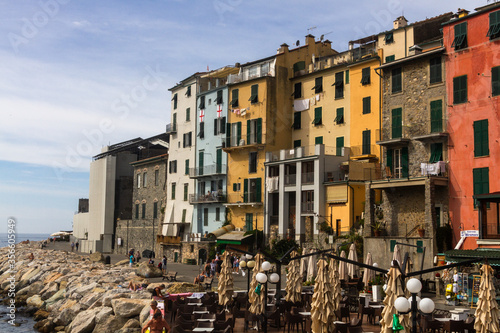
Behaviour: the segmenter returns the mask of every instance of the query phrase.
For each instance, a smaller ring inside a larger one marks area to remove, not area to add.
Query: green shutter
[[[189,159],[186,159],[185,162],[185,175],[189,175]]]
[[[182,214],[182,220],[181,220],[183,223],[186,222],[186,218],[187,210],[185,209],[183,209]]]
[[[430,163],[435,163],[442,160],[443,146],[443,144],[441,143],[434,143],[430,145],[431,158],[430,156],[429,164]]]
[[[454,104],[463,103],[467,102],[467,75],[457,77],[453,79],[453,98],[454,98],[453,102]]]
[[[491,40],[499,37],[500,31],[500,11],[498,11],[490,13],[489,17],[490,21],[489,29],[486,36],[491,38],[489,39]]]
[[[473,169],[473,194],[476,195],[481,194],[485,194],[489,193],[489,168],[485,167],[487,168],[479,168]],[[474,207],[478,206],[477,205],[475,200],[474,203]],[[487,206],[489,209],[489,202]]]
[[[438,83],[442,82],[442,70],[441,57],[439,56],[440,57],[431,58],[430,61],[430,83]]]
[[[402,138],[402,108],[395,108],[397,109],[392,109],[392,137],[393,139],[398,138]]]
[[[237,192],[238,183],[233,183],[233,192]]]
[[[300,82],[296,82],[294,86],[294,92],[293,94],[295,99],[301,98],[302,96],[302,83]]]
[[[248,179],[244,179],[244,187],[243,191],[244,197],[243,201],[245,202],[249,202],[248,199]]]
[[[205,109],[205,96],[200,96],[200,100],[199,109]]]
[[[485,156],[489,155],[489,149],[488,126],[488,121],[486,118],[485,120],[475,121],[473,125],[474,125],[474,156],[476,157]]]
[[[296,148],[301,147],[301,140],[294,140],[294,146],[292,147]]]
[[[362,132],[362,154],[365,155],[371,154],[371,130],[366,130]]]
[[[188,201],[188,184],[184,184],[184,201]]]
[[[344,137],[337,137],[336,140],[336,156],[343,156],[343,152],[344,142]]]
[[[217,149],[216,152],[216,173],[221,173],[222,171],[222,151],[221,149]]]
[[[138,219],[139,217],[139,204],[136,204],[135,207],[135,219]]]
[[[255,198],[255,202],[261,202],[261,196],[262,180],[261,178],[257,178],[256,181],[256,189]]]
[[[176,183],[172,183],[172,187],[171,185],[172,189],[171,198],[173,200],[175,200],[176,187]]]
[[[391,62],[395,60],[395,55],[390,55],[392,56],[388,56],[385,58],[385,62],[387,63]]]
[[[256,84],[251,86],[251,96],[249,100],[252,102],[250,103],[257,103],[258,101],[258,84]]]
[[[386,154],[386,167],[388,167],[393,173],[393,155],[394,153],[393,149],[387,149]]]
[[[394,252],[394,249],[397,241],[395,240],[390,240],[390,252]]]
[[[295,112],[294,115],[294,121],[292,127],[294,129],[301,129],[301,112]]]
[[[250,144],[251,134],[251,120],[247,120],[247,127],[246,140],[247,140],[246,144]]]
[[[442,123],[443,123],[442,114],[442,100],[438,100],[434,101],[431,101],[430,105],[431,113],[430,118],[431,116],[431,133],[433,133],[442,132],[443,128]]]
[[[315,93],[319,93],[323,91],[323,79],[322,77],[318,77],[316,78],[315,79],[315,85],[312,89],[316,90],[315,91]]]
[[[257,139],[257,143],[260,144],[262,143],[262,118],[258,118],[257,120],[256,127]]]
[[[315,144],[323,144],[323,136],[319,136],[315,138]]]
[[[239,145],[239,143],[241,140],[241,129],[242,125],[241,122],[238,122],[237,125],[237,145]]]
[[[367,67],[362,69],[362,73],[361,84],[364,85],[370,84],[370,67]]]
[[[417,253],[423,253],[423,241],[419,240],[418,239],[416,243],[417,247]]]
[[[239,91],[238,89],[234,89],[233,91],[232,89],[232,98],[231,103],[230,103],[232,107],[234,107],[238,106],[239,102]]]
[[[335,117],[334,121],[336,124],[340,124],[344,123],[344,108],[337,108],[336,111],[336,119]]]
[[[188,98],[189,97],[191,96],[191,86],[192,85],[188,86],[185,94]]]
[[[371,113],[371,96],[368,96],[363,98],[363,114],[367,114]]]
[[[186,111],[186,121],[190,121],[190,115],[191,111],[190,113],[190,108],[187,108]]]
[[[349,70],[346,70],[345,73],[345,83],[348,84],[349,84]]]
[[[403,147],[401,150],[401,157],[402,173],[402,177],[406,178],[409,177],[409,162],[408,149],[407,147]]]
[[[226,147],[230,147],[231,145],[231,123],[226,123]]]
[[[495,96],[500,95],[500,66],[492,68],[491,72],[492,80],[492,96]],[[499,25],[500,27],[500,22]]]
[[[315,110],[315,117],[312,123],[313,124],[316,126],[317,125],[321,125],[322,121],[322,107],[316,107]]]
[[[468,46],[467,39],[467,22],[464,22],[457,24],[454,26],[454,30],[455,34],[453,43],[452,43],[451,47],[454,47],[455,50],[459,50],[467,47]]]
[[[158,216],[158,202],[154,202],[153,205],[153,218],[157,218]]]
[[[205,152],[201,151],[199,153],[199,167],[200,171],[199,171],[200,173],[198,174],[203,175],[204,173],[204,153]]]
[[[175,93],[173,97],[174,105],[174,109],[178,108],[177,107],[177,98],[178,100],[177,96],[177,92],[176,95]]]
[[[397,93],[402,91],[402,69],[400,68],[396,68],[392,70],[392,93]]]
[[[173,114],[172,131],[175,132],[176,132],[177,117],[177,113],[175,113]]]

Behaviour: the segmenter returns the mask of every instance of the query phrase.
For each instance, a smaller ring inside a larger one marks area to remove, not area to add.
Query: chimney
[[[279,48],[277,53],[279,54],[282,53],[287,53],[289,49],[288,48],[289,46],[285,43],[284,43],[280,45],[280,48]]]
[[[408,20],[403,16],[399,16],[393,23],[393,29],[396,29],[407,26],[408,22]]]
[[[458,18],[460,18],[464,17],[468,15],[468,14],[470,12],[465,9],[458,8],[457,14],[458,16]]]
[[[422,53],[422,49],[421,47],[417,45],[414,45],[409,48],[409,50],[408,55],[410,56],[420,54]]]
[[[315,43],[315,36],[314,36],[310,34],[306,35],[308,36],[304,36],[306,37],[305,44],[308,45],[314,45]]]

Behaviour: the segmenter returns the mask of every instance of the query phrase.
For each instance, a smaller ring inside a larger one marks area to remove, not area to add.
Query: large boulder
[[[66,326],[69,324],[82,309],[81,304],[77,303],[70,307],[67,307],[63,306],[55,320],[56,325]]]
[[[150,300],[146,299],[127,299],[122,298],[118,299],[112,299],[111,304],[115,315],[125,318],[129,318],[140,314],[145,305],[149,304]]]
[[[44,287],[43,283],[41,281],[37,281],[25,287],[17,292],[16,295],[17,296],[27,295],[29,297],[34,296],[32,295],[40,294],[41,291]]]
[[[141,326],[142,327],[150,318],[150,312],[151,308],[149,304],[145,306],[144,306],[139,315],[139,319]]]
[[[104,316],[100,317],[99,321],[96,320],[96,324],[94,328],[93,333],[109,332],[115,332],[121,328],[127,322],[126,318],[119,317],[111,314],[111,315]]]
[[[40,296],[41,295],[35,295],[31,297],[30,297],[26,300],[26,304],[29,306],[35,307],[37,308],[41,308],[44,306],[44,302]]]
[[[95,318],[98,311],[95,309],[90,310],[86,310],[79,313],[76,316],[69,326],[69,332],[74,333],[89,333],[93,331],[95,326]]]
[[[130,298],[131,294],[131,292],[129,291],[123,292],[123,289],[115,289],[113,290],[107,291],[104,295],[102,300],[103,306],[107,306],[109,307],[111,306],[111,302],[113,299],[124,298]]]
[[[136,275],[144,278],[148,278],[161,277],[162,275],[162,270],[157,267],[153,266],[155,265],[150,265],[146,262],[142,262],[135,270]]]
[[[49,318],[38,321],[34,326],[34,327],[38,332],[45,333],[50,333],[54,332],[55,323],[50,319]]]
[[[45,300],[49,299],[50,298],[59,291],[59,287],[57,283],[55,282],[49,282],[40,293],[42,299]]]
[[[45,300],[45,302],[47,306],[51,305],[56,302],[65,297],[65,289],[60,289],[62,290],[59,290],[49,298]]]
[[[95,252],[89,255],[90,262],[104,262],[104,255],[102,253],[98,252]]]
[[[122,328],[122,329],[139,328],[139,329],[142,328],[138,320],[131,318],[133,319],[129,319]]]

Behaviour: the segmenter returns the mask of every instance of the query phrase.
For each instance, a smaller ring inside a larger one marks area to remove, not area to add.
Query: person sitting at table
[[[201,273],[197,276],[195,278],[193,283],[195,284],[199,284],[203,283],[205,278],[207,277],[205,271],[201,271],[203,272]]]
[[[162,333],[164,328],[166,332],[170,332],[170,327],[169,325],[162,316],[161,312],[155,312],[152,319],[143,327],[141,333],[145,333],[148,328],[150,329],[149,333]]]
[[[152,297],[157,297],[161,299],[166,300],[168,299],[168,294],[164,295],[162,294],[162,290],[165,289],[165,285],[163,284],[162,284],[159,286],[154,288],[152,293]]]

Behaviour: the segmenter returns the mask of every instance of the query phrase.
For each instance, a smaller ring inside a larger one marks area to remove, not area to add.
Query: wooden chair
[[[462,320],[452,320],[444,322],[444,329],[449,333],[464,333],[464,321]]]
[[[467,330],[467,333],[476,333],[476,331],[474,328],[475,321],[475,317],[471,316],[465,320],[463,327],[464,325],[464,330]]]
[[[342,323],[338,322],[334,324],[335,326],[335,332],[340,333],[349,333],[349,323]]]
[[[290,312],[286,312],[285,315],[285,320],[286,326],[285,324],[284,330],[284,332],[287,325],[288,327],[288,333],[290,332],[290,326],[292,326],[292,333],[295,327],[296,327],[298,332],[303,332],[304,330],[303,318],[301,318],[301,316],[297,314],[293,314]],[[299,331],[299,324],[301,327],[301,331]]]

